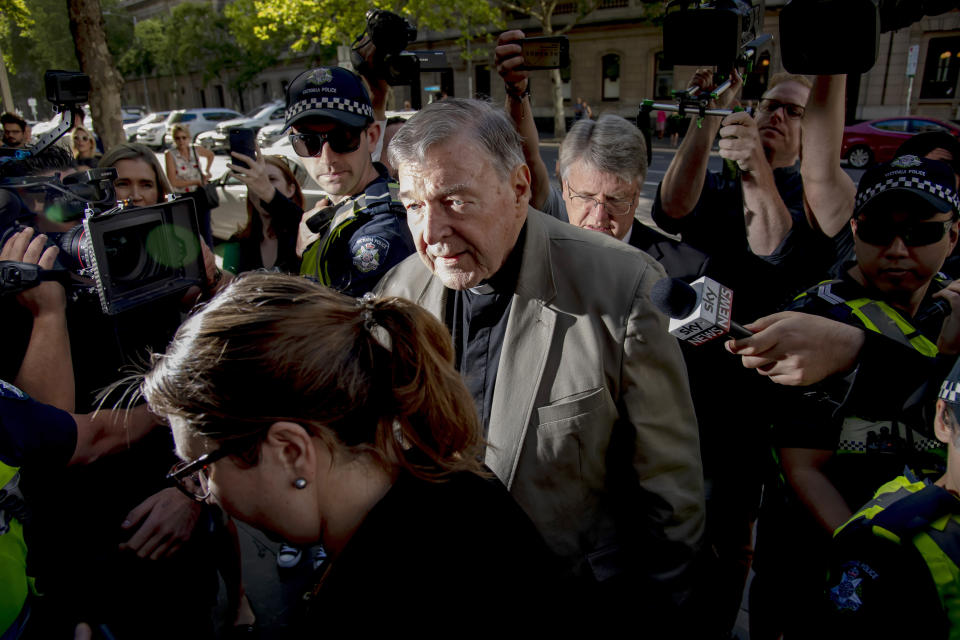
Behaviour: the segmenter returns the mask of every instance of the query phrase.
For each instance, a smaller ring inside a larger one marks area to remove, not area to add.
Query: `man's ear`
[[[366,128],[368,139],[369,147],[372,153],[383,132],[381,132],[380,123],[375,121]]]
[[[936,438],[947,445],[954,441],[956,424],[956,420],[952,408],[942,399],[938,399],[936,406],[936,413],[934,421],[934,430]]]
[[[531,195],[531,180],[530,171],[526,164],[522,163],[515,168],[511,177],[513,187],[515,192],[517,205],[524,204],[524,209],[529,202]]]
[[[291,483],[297,478],[305,478],[308,482],[313,480],[316,470],[316,456],[313,439],[308,431],[300,424],[292,422],[280,421],[271,425],[262,446],[262,455],[273,455],[279,465],[290,474]]]

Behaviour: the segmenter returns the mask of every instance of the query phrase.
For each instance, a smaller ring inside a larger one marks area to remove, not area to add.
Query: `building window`
[[[673,71],[672,67],[664,67],[664,52],[655,53],[654,99],[671,99],[673,88]]]
[[[569,65],[560,69],[562,96],[564,102],[571,102],[571,66]]]
[[[920,97],[934,99],[953,99],[956,95],[957,84],[960,73],[960,37],[947,37],[943,38],[933,38],[929,40]]]
[[[616,54],[607,54],[602,57],[602,76],[603,80],[602,93],[602,99],[605,101],[612,101],[619,100],[620,96],[620,56]]]

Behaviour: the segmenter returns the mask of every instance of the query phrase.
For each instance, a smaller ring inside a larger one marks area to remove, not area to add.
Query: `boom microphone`
[[[695,281],[691,285],[677,278],[665,278],[655,283],[651,291],[651,300],[662,312],[670,318],[669,329],[670,334],[691,344],[698,346],[728,333],[735,338],[747,338],[754,334],[731,320],[733,291],[708,277],[704,276]]]

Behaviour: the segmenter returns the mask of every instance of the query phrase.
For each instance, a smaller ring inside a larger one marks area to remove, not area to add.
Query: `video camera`
[[[36,154],[49,147],[73,127],[75,113],[80,105],[87,102],[90,89],[89,77],[83,73],[58,70],[47,70],[44,75],[44,83],[47,99],[54,104],[60,114],[64,115],[57,126],[40,137],[35,145],[24,148],[10,148],[0,147],[0,163],[12,160],[23,159]]]
[[[351,51],[351,59],[358,73],[375,77],[383,77],[389,85],[411,84],[419,71],[419,61],[417,55],[404,49],[417,38],[417,29],[408,20],[397,14],[379,9],[371,9],[366,14],[367,28],[356,40]],[[370,43],[376,50],[369,64],[359,50]]]
[[[105,168],[65,175],[0,178],[0,248],[17,231],[33,224],[38,211],[54,222],[68,222],[82,218],[81,222],[64,233],[47,233],[48,243],[60,249],[57,268],[47,271],[28,263],[0,261],[0,294],[17,293],[48,280],[57,280],[70,288],[71,300],[96,293],[104,314],[113,315],[204,283],[204,266],[197,219],[193,200],[188,198],[173,199],[154,206],[130,208],[129,201],[117,202],[113,184],[117,176],[117,169]],[[51,134],[45,135],[34,147],[26,149],[20,159],[41,153],[69,129],[72,118],[70,107],[86,101],[89,79],[83,74],[48,71],[45,76],[48,99],[64,108],[62,112],[70,114]]]

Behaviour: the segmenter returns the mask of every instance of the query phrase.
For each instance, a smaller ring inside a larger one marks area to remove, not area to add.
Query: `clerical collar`
[[[502,267],[490,278],[467,290],[472,294],[477,295],[489,295],[495,293],[507,293],[512,294],[515,290],[522,261],[523,248],[526,231],[526,221],[519,234],[513,249]]]

